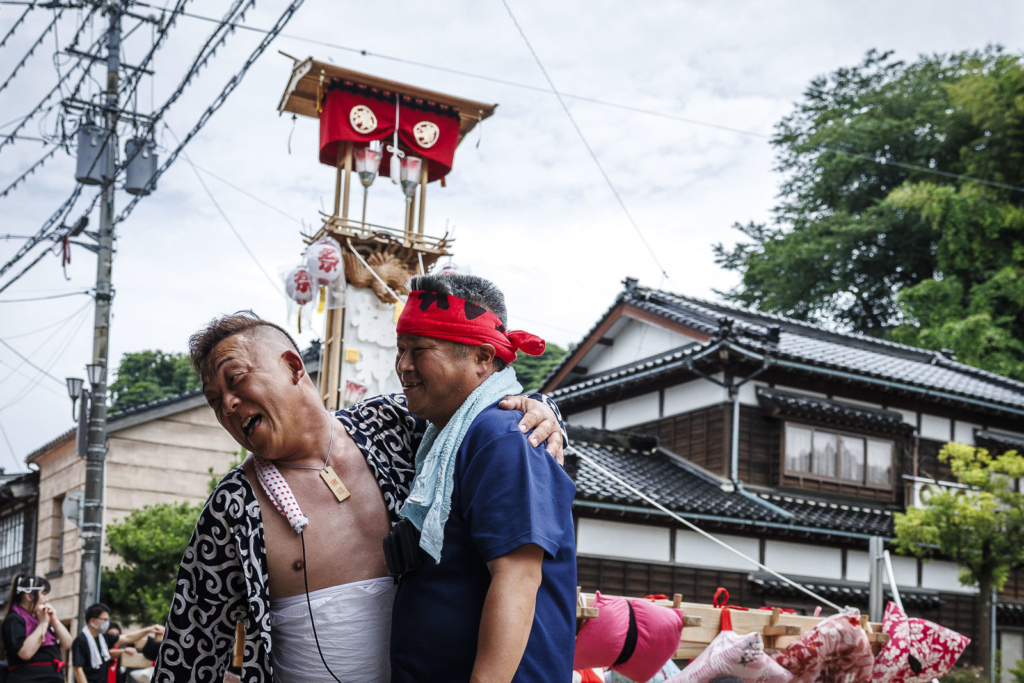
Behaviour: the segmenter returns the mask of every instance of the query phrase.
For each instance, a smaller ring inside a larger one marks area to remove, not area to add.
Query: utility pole
[[[82,553],[80,577],[79,628],[83,625],[85,608],[99,600],[103,534],[106,440],[107,384],[110,312],[113,295],[111,280],[113,245],[114,203],[116,168],[119,72],[120,67],[121,17],[128,0],[117,0],[108,4],[109,24],[107,35],[107,73],[104,109],[104,126],[106,130],[106,158],[100,162],[108,164],[102,187],[98,240],[93,351],[93,363],[100,366],[99,380],[91,385],[92,395],[89,420],[83,524],[80,530]]]

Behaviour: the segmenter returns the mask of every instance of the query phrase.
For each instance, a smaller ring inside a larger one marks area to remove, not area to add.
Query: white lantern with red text
[[[286,277],[285,282],[286,292],[289,298],[301,306],[312,301],[314,294],[314,284],[313,277],[309,269],[303,266],[299,266],[290,271]]]
[[[335,240],[328,238],[317,241],[308,247],[305,253],[306,266],[319,284],[332,284],[343,274],[344,268],[342,261],[342,254],[340,246]]]

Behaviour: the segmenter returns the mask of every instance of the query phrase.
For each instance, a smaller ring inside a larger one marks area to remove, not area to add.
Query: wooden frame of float
[[[762,634],[766,650],[782,650],[797,640],[801,634],[811,629],[825,618],[784,613],[777,607],[770,610],[731,610],[733,630],[740,635],[757,631]],[[698,656],[721,631],[721,616],[723,609],[706,604],[682,602],[682,595],[676,594],[672,600],[654,600],[655,605],[685,610],[684,624],[679,647],[672,659],[692,659]],[[873,651],[876,655],[883,644],[889,641],[889,636],[881,631],[881,624],[869,622],[867,616],[861,616],[861,624],[867,633]],[[583,620],[598,617],[598,609],[594,606],[595,594],[577,592],[577,620]]]

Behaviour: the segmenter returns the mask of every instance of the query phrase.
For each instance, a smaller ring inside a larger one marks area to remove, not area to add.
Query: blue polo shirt
[[[543,548],[542,582],[536,597],[535,617],[527,646],[513,682],[571,681],[575,638],[576,558],[571,507],[576,488],[570,478],[542,446],[532,447],[517,427],[523,413],[498,409],[495,404],[485,409],[472,423],[457,453],[451,511],[445,527],[440,564],[420,549],[422,566],[402,578],[394,603],[390,652],[393,683],[422,683],[428,681],[462,682],[469,681],[476,656],[481,615],[491,579],[486,563],[530,543]]]

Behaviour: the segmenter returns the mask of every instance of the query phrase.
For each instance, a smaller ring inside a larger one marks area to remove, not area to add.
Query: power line
[[[0,198],[4,197],[17,188],[17,186],[45,164],[51,158],[52,158],[61,147],[55,146],[17,178],[6,188],[0,192]]]
[[[30,358],[38,353],[60,334],[62,330],[78,318],[89,304],[86,305],[48,327],[54,327],[59,325],[58,329],[53,332],[45,339],[41,343],[37,344],[33,350],[29,355]],[[4,385],[11,377],[11,376],[16,373],[33,381],[35,378],[22,372],[21,367],[27,362],[24,360],[16,366],[11,365],[11,371],[0,380],[0,386]],[[10,340],[11,336],[6,339]]]
[[[238,238],[243,248],[263,274],[264,278],[269,282],[271,287],[279,293],[282,297],[286,294],[281,290],[281,286],[278,285],[278,281],[274,280],[259,261],[259,260],[246,243],[241,234],[224,212],[220,205],[214,197],[195,164],[191,163],[187,153],[183,152],[180,154],[195,173],[207,196],[216,208],[221,217],[234,234],[234,237]],[[171,134],[176,140],[178,136],[171,130]]]
[[[17,356],[25,363],[26,363],[47,377],[63,386],[64,382],[60,380],[39,366],[34,363],[27,357],[23,355],[3,339],[0,339],[0,344],[1,344]]]
[[[303,226],[303,221],[272,205],[261,198],[237,186],[223,178],[196,164],[189,162],[194,168],[226,185],[235,190],[281,215]]]
[[[0,303],[17,303],[30,302],[55,299],[86,294],[91,294],[91,290],[79,290],[81,291],[76,291],[46,296],[28,298],[14,299],[0,299]]]
[[[256,0],[234,0],[232,5],[197,54],[190,67],[177,88],[159,110],[153,113],[148,124],[146,134],[149,138],[154,135],[157,123],[184,92],[189,84],[220,46],[224,45],[228,35],[233,32],[246,13],[254,4]],[[116,173],[126,168],[145,147],[140,145],[118,166]],[[147,187],[155,186],[156,177],[153,177]],[[128,205],[133,207],[139,196]],[[107,135],[108,139],[114,132],[110,130]],[[157,177],[162,174],[162,170],[157,170]],[[127,212],[122,212],[122,216],[126,216]],[[178,3],[183,8],[184,2]],[[139,80],[132,88],[137,87]]]
[[[46,237],[48,232],[53,225],[58,224],[71,209],[81,193],[83,185],[78,182],[70,197],[44,222],[43,227],[16,252],[15,256],[0,268],[0,276],[2,276],[32,248]],[[4,291],[13,281],[12,280],[0,287],[0,292]]]
[[[193,127],[185,136],[176,149],[169,154],[167,159],[157,170],[147,185],[147,189],[154,187],[158,179],[176,159],[183,149],[202,128],[213,114],[220,108],[242,80],[255,61],[259,58],[303,3],[305,0],[292,0],[291,4],[286,9],[279,18],[272,29],[267,33],[237,73],[231,78],[222,91],[207,108]],[[117,218],[116,223],[124,221],[141,199],[141,195],[137,195],[129,203]]]
[[[360,55],[419,67],[551,95],[555,94],[549,89],[496,77],[390,55],[293,34],[282,33],[280,37],[336,49]],[[559,96],[602,106],[656,117],[766,140],[773,139],[770,134],[747,130],[650,109],[559,91]],[[885,158],[859,154],[836,148],[823,146],[821,150],[868,161],[881,165],[891,165],[915,171],[977,183],[1017,192],[1024,192],[1024,187],[1015,185],[986,180],[978,177],[938,170],[924,166],[893,161]],[[183,11],[182,16],[215,23],[217,19]],[[243,30],[265,33],[266,29],[249,26],[239,26]]]
[[[15,22],[0,42],[0,50],[5,46],[7,42],[25,20],[30,13],[35,7],[30,4]]]
[[[7,88],[10,83],[46,37],[55,27],[65,10],[63,8],[55,14],[53,19],[19,62],[17,63],[12,72],[0,86],[0,92]]]
[[[17,126],[8,134],[4,135],[0,141],[0,151],[9,144],[13,142],[15,136],[32,118],[43,110],[46,103],[55,94],[61,91],[62,85],[69,79],[77,67],[83,70],[82,75],[68,99],[75,98],[89,75],[93,62],[84,58],[79,58],[78,63],[59,78],[56,84],[28,114],[21,118]],[[98,4],[86,17],[75,36],[76,40],[86,24],[98,8]],[[90,53],[102,42],[102,37],[95,41],[88,51]],[[53,109],[56,104],[45,109],[46,113]],[[12,121],[3,126],[9,125]]]
[[[50,359],[45,369],[40,370],[47,377],[53,378],[49,371],[57,363],[73,342],[78,332],[88,318],[87,314],[81,316],[76,324],[64,341],[62,347],[58,348]],[[0,408],[0,412],[4,411],[14,405],[18,403],[35,388],[39,386],[47,386],[37,381],[36,381],[25,386],[22,391],[15,396],[16,397]],[[57,380],[61,386],[66,386],[65,382]]]
[[[5,428],[3,426],[2,422],[0,422],[0,433],[2,433],[4,439],[11,453],[12,458],[16,464],[18,467],[20,464],[17,459],[17,456]]]
[[[520,35],[533,57],[563,109],[611,191],[631,224],[665,279],[671,280],[666,270],[637,223],[586,138],[526,35],[520,25],[506,0],[501,0]]]
[[[63,318],[57,321],[40,328],[35,329],[27,332],[23,332],[16,335],[11,335],[5,336],[7,340],[17,339],[27,337],[63,324],[67,322],[67,318]],[[81,308],[72,313],[69,317],[73,317],[81,312],[82,309],[86,308],[92,304],[91,299]]]

